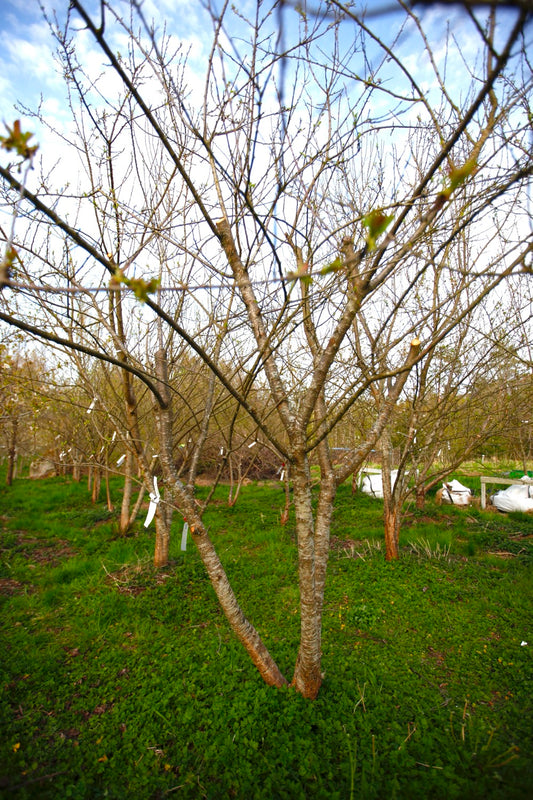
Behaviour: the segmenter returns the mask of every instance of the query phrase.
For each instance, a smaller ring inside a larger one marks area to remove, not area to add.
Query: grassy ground
[[[18,480],[12,488],[0,488],[1,541],[0,796],[8,798],[269,798],[378,798],[527,798],[533,781],[531,738],[532,675],[531,582],[533,518],[519,513],[507,516],[431,505],[408,516],[402,536],[402,558],[395,564],[385,564],[381,549],[380,502],[341,490],[335,514],[324,623],[324,685],[318,700],[311,704],[292,691],[266,688],[229,630],[194,550],[180,551],[180,528],[176,526],[169,568],[156,573],[150,566],[153,538],[139,523],[135,536],[119,539],[112,516],[102,506],[91,506],[85,485],[54,479],[41,482]],[[298,595],[293,527],[278,525],[283,496],[276,486],[249,486],[235,508],[227,508],[222,493],[205,518],[242,604],[286,674],[290,677],[298,642]]]

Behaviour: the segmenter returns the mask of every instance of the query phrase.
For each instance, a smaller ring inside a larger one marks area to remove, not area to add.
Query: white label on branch
[[[96,398],[94,398],[91,404],[87,410],[87,414],[90,414],[94,408],[96,403]]]
[[[154,475],[153,482],[154,488],[154,492],[150,494],[150,504],[148,510],[147,516],[144,525],[145,529],[150,525],[155,515],[157,507],[160,501],[160,496],[158,488],[157,479]]]
[[[126,458],[126,454],[124,454],[116,461],[117,467],[120,467],[124,462]]]
[[[181,549],[182,551],[186,551],[187,541],[188,528],[188,524],[185,520],[182,532],[181,545]]]

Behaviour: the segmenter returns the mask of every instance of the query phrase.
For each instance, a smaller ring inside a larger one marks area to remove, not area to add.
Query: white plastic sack
[[[378,473],[376,474],[365,474],[362,483],[361,488],[362,492],[377,498],[383,498],[383,480],[382,473]],[[398,473],[397,469],[391,472],[391,482],[393,486],[394,484]]]
[[[472,494],[470,488],[464,486],[456,479],[443,484],[441,491],[442,502],[445,503],[461,506],[469,505],[472,499]]]
[[[500,491],[493,496],[492,501],[498,510],[503,512],[520,511],[524,512],[533,511],[533,486],[529,485],[517,485],[510,485],[507,489]]]

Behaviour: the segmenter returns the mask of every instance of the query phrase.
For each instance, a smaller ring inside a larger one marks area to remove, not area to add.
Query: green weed
[[[473,509],[428,508],[410,517],[401,537],[401,560],[387,565],[382,550],[382,504],[342,488],[335,511],[323,623],[324,684],[318,699],[310,704],[289,688],[278,690],[265,686],[224,620],[195,549],[180,550],[180,520],[175,520],[169,568],[152,568],[153,534],[137,526],[132,536],[120,538],[104,505],[93,507],[83,486],[57,480],[0,489],[0,512],[2,516],[0,592],[1,682],[0,793],[9,799],[161,797],[275,799],[494,798],[518,800],[529,796],[532,774],[530,707],[532,680],[531,637],[531,519],[486,514]],[[288,677],[293,667],[299,636],[297,561],[293,523],[279,526],[280,488],[254,485],[244,488],[238,505],[228,508],[222,488],[205,519],[242,604]]]

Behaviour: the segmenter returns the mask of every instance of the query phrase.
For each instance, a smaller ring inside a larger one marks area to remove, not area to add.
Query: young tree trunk
[[[130,525],[130,509],[133,487],[132,475],[134,458],[132,452],[128,449],[126,456],[124,479],[124,485],[122,497],[119,525],[120,534],[124,536],[128,532]]]
[[[396,503],[385,503],[384,516],[385,540],[385,557],[387,561],[397,560],[399,557],[399,537],[401,517],[401,512]]]
[[[100,493],[101,483],[101,471],[100,466],[95,464],[93,468],[92,496],[91,494],[92,503],[97,504]]]
[[[321,670],[321,616],[317,602],[315,578],[315,531],[311,495],[311,478],[307,456],[303,455],[295,462],[292,469],[294,502],[296,522],[296,531],[298,547],[298,564],[300,599],[300,645],[291,686],[292,685],[306,698],[313,699],[317,697],[323,678]]]
[[[81,465],[79,460],[79,456],[76,452],[73,456],[73,462],[72,477],[73,481],[79,483],[81,479]]]
[[[236,487],[234,480],[234,472],[233,459],[230,457],[228,461],[230,474],[230,485],[228,495],[228,506],[232,507],[236,504],[240,491],[242,483],[242,476],[241,461],[239,457],[237,468],[238,473]]]
[[[109,472],[107,460],[107,454],[106,454],[105,477],[106,498],[107,508],[110,513],[114,512],[114,508],[111,497],[109,478]]]
[[[170,537],[170,526],[167,521],[167,515],[164,510],[159,507],[155,517],[155,536],[154,565],[157,569],[168,565]]]
[[[14,418],[11,425],[11,435],[9,440],[8,453],[8,460],[6,478],[6,485],[11,486],[13,481],[15,468],[17,438],[18,424],[18,420]]]
[[[402,496],[398,485],[392,485],[392,466],[393,452],[389,428],[385,428],[382,435],[382,444],[381,448],[382,458],[382,481],[384,504],[385,555],[387,561],[397,560],[399,556],[399,534],[400,528]],[[402,478],[399,473],[395,482],[399,484]]]
[[[415,492],[416,504],[416,509],[420,510],[424,509],[425,505],[426,497],[426,489],[425,485],[418,485]]]

